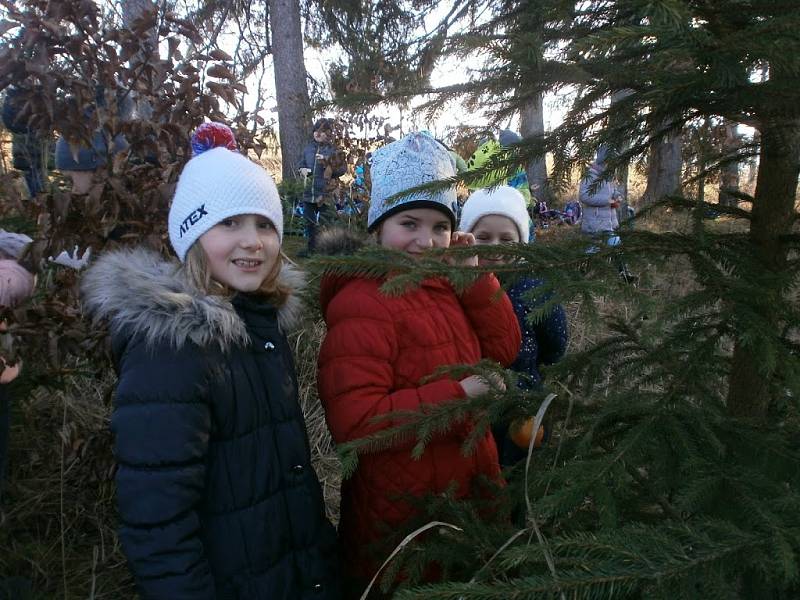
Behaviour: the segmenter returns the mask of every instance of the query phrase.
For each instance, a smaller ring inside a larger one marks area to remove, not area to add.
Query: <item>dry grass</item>
[[[111,437],[108,426],[110,411],[106,396],[113,383],[109,376],[99,381],[87,377],[72,379],[64,391],[55,392],[40,388],[27,399],[21,399],[14,408],[10,455],[10,477],[6,487],[4,522],[0,536],[0,578],[16,575],[31,579],[35,598],[75,597],[102,598],[132,598],[131,582],[116,540],[113,476],[114,468],[111,452]]]
[[[290,341],[294,349],[299,387],[300,402],[306,421],[306,426],[311,446],[313,464],[322,485],[328,515],[334,523],[338,525],[339,515],[339,488],[341,480],[340,473],[341,469],[325,419],[324,413],[317,394],[316,383],[316,367],[318,351],[325,332],[324,323],[307,321],[299,331],[291,337]]]

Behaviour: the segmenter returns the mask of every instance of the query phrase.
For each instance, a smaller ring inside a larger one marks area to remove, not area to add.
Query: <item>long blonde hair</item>
[[[205,252],[198,240],[190,248],[186,255],[182,270],[189,283],[203,294],[219,296],[229,298],[236,294],[234,290],[212,279]],[[271,301],[275,306],[279,307],[283,305],[291,294],[291,290],[288,285],[282,283],[279,277],[283,263],[283,254],[279,253],[272,267],[259,288],[253,293]]]

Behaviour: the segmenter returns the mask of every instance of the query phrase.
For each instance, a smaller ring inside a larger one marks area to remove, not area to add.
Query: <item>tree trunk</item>
[[[681,184],[682,155],[681,157],[682,133],[674,133],[653,144],[650,149],[648,164],[647,186],[641,201],[642,206],[646,206],[660,200],[666,196],[678,192]]]
[[[725,165],[721,170],[718,203],[723,206],[730,207],[736,207],[739,200],[728,192],[739,192],[739,162],[732,162]],[[723,143],[723,153],[727,155],[731,154],[738,149],[740,142],[737,131],[737,124],[726,120],[724,125],[725,129],[725,137]]]
[[[120,4],[123,26],[129,29],[132,29],[136,21],[149,11],[154,13],[157,9],[153,0],[121,0]],[[156,27],[152,27],[148,33],[148,50],[146,58],[157,60],[159,55],[158,50],[158,33]]]
[[[308,135],[310,115],[310,104],[307,86],[307,74],[304,62],[299,0],[269,0],[269,13],[277,102],[283,179],[289,179],[296,177],[296,166]]]
[[[618,184],[617,188],[622,197],[621,201],[617,209],[617,215],[618,221],[621,225],[630,218],[629,213],[628,185],[629,171],[629,165],[627,162],[617,170],[616,177]],[[612,106],[623,101],[631,95],[632,91],[626,88],[612,92],[610,101]],[[619,153],[627,150],[627,147],[622,147],[618,148]],[[621,117],[617,115],[613,121],[619,121]]]
[[[748,192],[755,185],[758,169],[758,159],[755,155],[747,159],[747,180]],[[759,131],[754,131],[752,143],[753,145],[760,148],[760,143],[761,137]]]
[[[535,98],[528,103],[521,109],[520,124],[521,135],[524,139],[535,138],[541,138],[544,134],[543,107],[542,94],[537,94]],[[549,185],[545,157],[531,161],[526,168],[528,181],[532,194],[536,199],[550,203],[553,199],[553,195]]]
[[[794,206],[800,169],[800,118],[789,121],[767,121],[761,129],[761,153],[749,235],[764,268],[769,271],[781,271],[785,266],[787,258],[786,251],[780,242],[780,237],[791,232],[793,221]],[[758,421],[765,421],[771,400],[770,393],[771,372],[765,371],[762,361],[754,360],[753,351],[743,340],[738,339],[734,348],[727,404],[730,416]],[[758,300],[762,315],[769,323],[773,307],[783,300],[778,292],[766,289]],[[781,323],[773,322],[769,326],[779,327]]]
[[[157,9],[153,0],[121,0],[120,4],[123,26],[129,29],[133,29],[136,21],[144,16],[149,11],[154,13]],[[128,65],[133,66],[137,63],[153,63],[159,61],[158,38],[157,27],[153,26],[148,32],[145,50],[131,57]],[[147,99],[140,98],[136,91],[132,91],[130,95],[133,104],[131,117],[135,119],[151,119],[153,110],[151,105]]]

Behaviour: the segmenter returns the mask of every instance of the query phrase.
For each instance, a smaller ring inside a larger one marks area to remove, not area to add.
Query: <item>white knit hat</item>
[[[525,199],[517,189],[506,185],[502,185],[491,189],[480,189],[471,194],[463,206],[459,227],[460,231],[471,232],[483,216],[490,215],[498,215],[507,217],[514,222],[519,232],[519,238],[521,242],[527,243],[530,238],[530,218],[527,211]]]
[[[413,208],[433,208],[446,214],[454,228],[455,222],[456,191],[454,186],[434,193],[415,193],[391,202],[386,201],[394,195],[422,184],[453,177],[455,176],[455,161],[446,148],[431,136],[423,133],[411,133],[401,139],[383,146],[373,154],[370,169],[372,186],[368,219],[368,231],[373,232],[380,223],[393,214]]]
[[[224,219],[241,214],[253,214],[267,217],[274,226],[281,242],[283,233],[283,217],[281,201],[276,186],[269,173],[263,168],[236,151],[236,142],[230,129],[221,123],[207,123],[200,126],[192,137],[193,157],[186,164],[179,178],[169,214],[168,227],[171,244],[182,263],[189,249],[200,236]]]

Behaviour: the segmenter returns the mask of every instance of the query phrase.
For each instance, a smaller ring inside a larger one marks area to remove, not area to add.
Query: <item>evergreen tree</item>
[[[564,123],[540,140],[526,142],[491,160],[485,170],[513,170],[548,151],[555,156],[555,179],[562,182],[602,144],[612,149],[608,173],[697,120],[722,118],[756,127],[761,139],[757,185],[749,210],[713,205],[716,210],[743,223],[743,233],[724,232],[706,221],[708,204],[693,198],[672,197],[655,204],[650,212],[668,207],[690,211],[692,227],[685,232],[625,230],[622,245],[586,255],[586,240],[568,240],[557,245],[518,246],[504,252],[519,261],[497,270],[508,279],[531,271],[545,276],[560,300],[577,302],[603,325],[600,340],[548,372],[553,390],[570,400],[553,403],[554,440],[509,473],[509,484],[489,507],[428,498],[421,522],[442,522],[402,545],[381,575],[386,586],[403,570],[398,599],[616,598],[790,598],[798,595],[800,532],[800,420],[800,366],[796,191],[800,164],[800,7],[795,2],[736,0],[598,0],[576,3],[560,0],[506,2],[491,20],[445,42],[444,51],[479,51],[491,58],[476,80],[438,92],[442,102],[464,93],[476,103],[491,96],[495,115],[501,118],[520,108],[513,91],[533,80],[541,91],[573,84],[578,96]],[[341,449],[346,471],[354,467],[359,453],[390,443],[394,436],[416,435],[420,446],[468,410],[484,416],[480,428],[501,417],[534,415],[551,390],[522,394],[507,380],[509,392],[407,416],[404,425]],[[340,273],[392,273],[386,291],[397,293],[431,275],[445,275],[461,288],[476,275],[430,259],[409,267],[372,250],[355,257],[323,261],[324,268]],[[639,289],[620,283],[612,263],[622,253],[650,276]],[[442,581],[424,585],[421,575],[430,559],[440,564]],[[677,271],[690,283],[680,289],[661,283],[657,275]],[[626,312],[600,312],[597,300],[611,296]],[[712,162],[697,176],[702,177],[721,166]],[[625,97],[611,104],[610,97],[624,89]],[[540,31],[528,26],[535,19],[543,22]],[[765,68],[764,82],[751,76]]]

